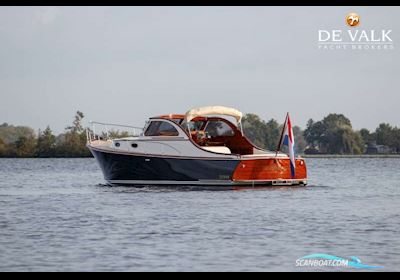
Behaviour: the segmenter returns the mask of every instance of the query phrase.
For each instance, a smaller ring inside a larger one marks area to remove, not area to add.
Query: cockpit
[[[165,115],[154,118],[147,127],[144,134],[146,136],[178,136],[181,134],[174,125],[178,126],[188,136],[190,140],[203,149],[213,152],[228,154],[249,155],[254,154],[255,147],[242,132],[241,123],[241,113],[229,108],[221,107],[205,107],[189,111],[186,115]],[[237,126],[226,118],[219,116],[218,112],[225,113],[227,116],[234,117],[238,122]]]

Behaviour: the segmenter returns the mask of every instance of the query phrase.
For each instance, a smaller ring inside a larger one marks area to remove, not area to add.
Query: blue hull
[[[222,184],[228,184],[232,182],[232,176],[236,168],[240,162],[239,160],[224,160],[202,159],[185,159],[162,157],[148,157],[136,155],[122,154],[118,154],[90,148],[90,150],[98,162],[103,172],[106,181],[112,184],[130,184],[135,185],[160,184],[169,184],[174,185],[196,183],[203,183],[218,184],[219,181]]]

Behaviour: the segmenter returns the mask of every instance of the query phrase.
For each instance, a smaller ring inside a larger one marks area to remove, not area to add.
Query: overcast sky
[[[84,111],[87,120],[105,121],[141,126],[149,116],[167,113],[184,113],[190,108],[208,105],[222,105],[234,107],[246,113],[255,113],[266,119],[275,118],[282,123],[288,110],[291,114],[294,124],[304,127],[309,118],[320,119],[330,113],[343,113],[351,119],[356,130],[365,127],[373,130],[381,121],[400,126],[399,102],[400,98],[400,7],[94,7],[0,7],[0,123],[6,122],[17,125],[28,125],[36,129],[49,125],[58,134],[70,123],[76,110]],[[361,29],[393,29],[391,36],[395,45],[395,50],[384,51],[318,50],[318,29],[348,29],[344,19],[348,12],[357,12],[361,17]]]

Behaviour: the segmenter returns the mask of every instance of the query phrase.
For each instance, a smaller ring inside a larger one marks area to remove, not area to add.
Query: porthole
[[[120,143],[118,142],[116,142],[115,145],[115,147],[120,147]]]
[[[138,144],[136,143],[132,143],[131,146],[133,148],[137,148],[138,146]]]

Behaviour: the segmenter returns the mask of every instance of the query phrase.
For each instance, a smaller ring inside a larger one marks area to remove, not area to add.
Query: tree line
[[[354,130],[350,120],[342,114],[330,114],[319,121],[309,120],[305,130],[297,126],[293,127],[295,139],[295,149],[297,153],[322,154],[364,154],[372,146],[381,145],[388,148],[391,153],[400,153],[400,129],[385,123],[380,124],[376,130],[372,132],[366,129]],[[0,157],[23,158],[51,158],[92,157],[86,146],[86,129],[83,125],[84,114],[78,110],[71,125],[67,127],[64,132],[56,136],[49,127],[36,133],[32,128],[24,126],[15,126],[5,123],[0,126]],[[275,151],[284,125],[273,119],[266,121],[254,114],[247,114],[243,119],[243,130],[246,136],[258,147]],[[121,137],[128,136],[127,132],[110,131],[110,137]]]
[[[305,130],[297,126],[293,127],[295,139],[295,149],[297,153],[316,154],[343,154],[357,155],[366,153],[368,149],[373,150],[379,145],[386,148],[385,153],[400,153],[400,128],[391,126],[390,124],[384,123],[380,124],[376,130],[372,132],[367,129],[362,129],[358,131],[354,130],[350,120],[342,114],[330,114],[319,121],[309,120]],[[282,131],[283,125],[272,119],[266,122],[257,115],[249,114],[244,117],[243,124],[244,131],[247,137],[260,147],[275,151]],[[375,153],[380,153],[380,150],[376,150]]]
[[[82,112],[78,111],[75,116],[72,125],[67,127],[64,132],[57,136],[53,134],[53,133],[49,126],[44,130],[37,133],[31,128],[22,126],[13,126],[5,123],[0,126],[0,157],[23,158],[32,158],[36,157],[41,158],[61,158],[84,157],[91,157],[91,153],[86,147],[86,133],[82,123],[84,116]]]

